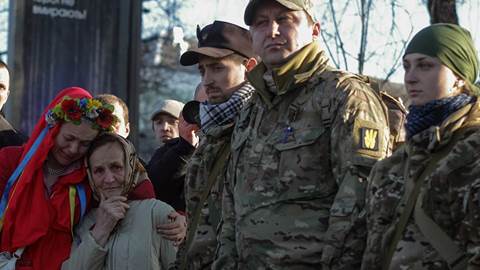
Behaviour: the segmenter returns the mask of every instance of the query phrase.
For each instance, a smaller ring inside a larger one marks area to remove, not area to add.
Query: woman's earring
[[[455,84],[449,89],[448,90],[448,94],[451,94],[455,92],[460,92],[460,91],[464,84],[464,81],[462,80],[457,80],[453,83]]]
[[[447,92],[449,95],[455,92],[457,88],[457,81],[455,81],[452,87],[448,88]]]
[[[460,79],[456,81],[455,80],[454,89],[459,93],[461,93],[463,88],[465,84],[465,81],[464,81]]]

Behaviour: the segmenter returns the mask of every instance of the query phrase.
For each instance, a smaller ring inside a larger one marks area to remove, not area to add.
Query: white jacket
[[[75,237],[70,256],[70,258],[63,263],[62,270],[125,270],[129,269],[142,270],[161,270],[170,268],[174,263],[176,255],[176,249],[171,241],[165,240],[156,230],[157,225],[170,222],[168,218],[168,214],[173,211],[172,207],[161,201],[153,199],[129,202],[130,207],[124,219],[120,221],[104,247],[99,246],[89,232],[95,222],[95,214],[98,209],[93,209],[87,214],[82,222],[75,230]]]

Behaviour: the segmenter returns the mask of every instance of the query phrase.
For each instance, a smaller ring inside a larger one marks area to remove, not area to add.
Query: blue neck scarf
[[[409,139],[416,134],[432,126],[440,125],[449,115],[470,103],[475,102],[476,98],[465,94],[461,94],[459,95],[431,101],[423,105],[416,106],[414,105],[409,106],[409,112],[407,116],[406,128],[407,134],[407,139]]]

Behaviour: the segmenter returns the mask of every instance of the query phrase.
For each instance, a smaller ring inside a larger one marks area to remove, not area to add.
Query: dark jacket
[[[6,146],[19,146],[26,142],[28,138],[14,129],[1,113],[0,114],[0,149]]]
[[[161,147],[157,149],[146,167],[148,174],[155,188],[156,198],[165,202],[172,206],[177,211],[185,212],[184,184],[184,180],[188,161],[192,155],[195,149],[191,144],[182,138],[180,137],[169,140]]]

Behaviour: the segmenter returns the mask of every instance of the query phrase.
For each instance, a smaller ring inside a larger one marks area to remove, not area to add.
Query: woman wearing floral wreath
[[[132,143],[120,136],[112,133],[103,133],[94,140],[86,154],[85,161],[89,180],[94,196],[99,202],[98,206],[89,211],[75,230],[75,240],[72,247],[72,252],[69,259],[63,263],[62,270],[122,270],[130,269],[153,270],[170,269],[174,264],[176,257],[176,249],[173,242],[166,239],[156,232],[156,226],[162,224],[169,223],[169,213],[174,210],[170,205],[158,200],[132,196],[140,183],[148,179],[146,171],[139,161]]]
[[[72,241],[72,227],[79,222],[89,205],[91,192],[88,185],[83,158],[90,144],[100,131],[111,130],[117,119],[112,115],[113,107],[96,100],[84,89],[73,87],[62,90],[47,107],[37,123],[29,140],[24,146],[3,148],[0,152],[0,221],[1,230],[0,253],[0,269],[35,270],[51,270],[60,269],[62,262],[69,257]]]

